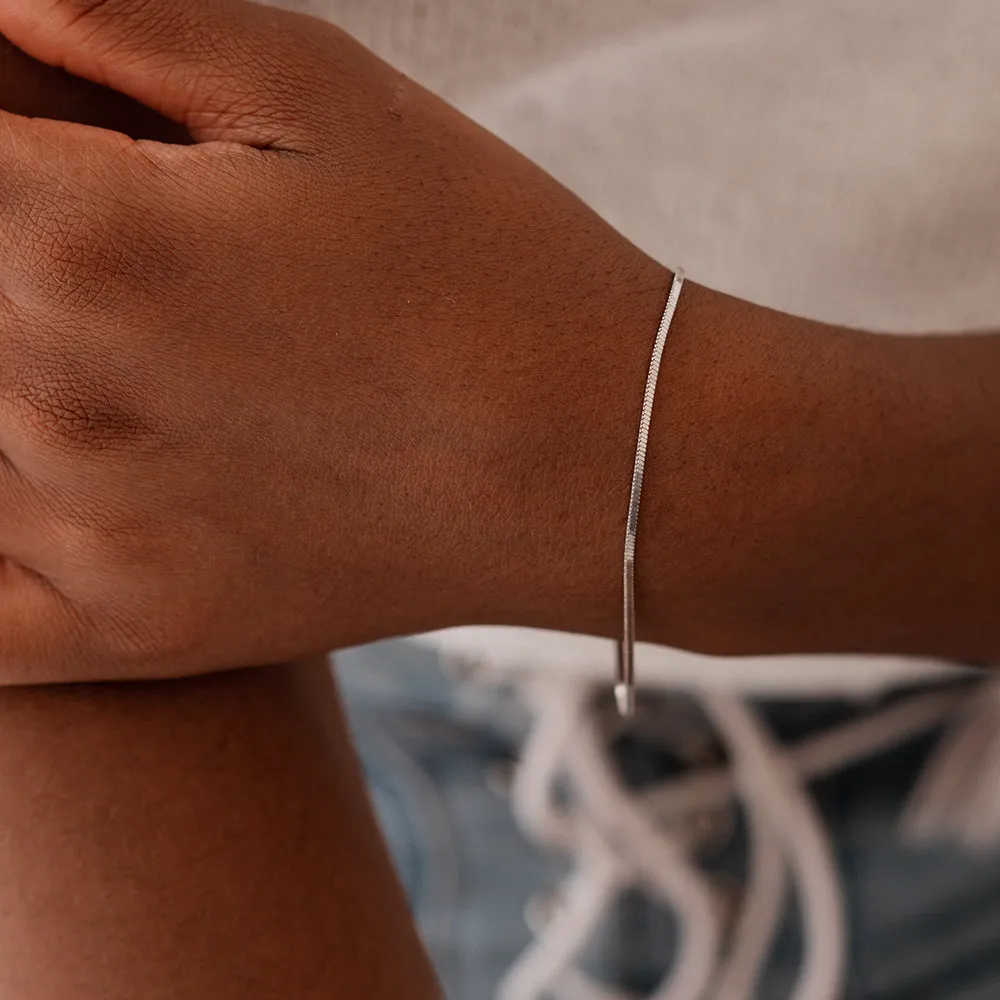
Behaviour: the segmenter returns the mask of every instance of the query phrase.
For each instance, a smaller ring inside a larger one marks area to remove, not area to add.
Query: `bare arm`
[[[6,683],[166,676],[290,659],[324,649],[451,624],[505,621],[616,635],[625,508],[642,384],[670,276],[542,171],[331,26],[239,0],[179,0],[167,7],[130,0],[11,0],[0,8],[0,24],[30,52],[118,88],[186,127],[197,144],[135,143],[113,133],[6,117],[0,147],[8,193],[0,217],[1,264],[13,306],[0,317],[1,508],[0,658]],[[1000,654],[998,337],[890,340],[792,318],[689,284],[666,354],[653,432],[638,555],[639,613],[645,637],[697,649],[732,653],[800,650],[914,652],[985,660]]]
[[[646,638],[713,653],[755,653],[868,651],[939,655],[979,661],[1000,655],[1000,335],[890,337],[843,330],[773,312],[688,283],[668,342],[653,421],[638,547],[639,626]],[[630,248],[615,291],[577,320],[582,336],[554,350],[524,383],[521,458],[507,481],[516,484],[517,549],[487,567],[505,580],[490,593],[507,597],[501,620],[616,635],[619,625],[619,574],[627,489],[645,367],[670,276]]]
[[[11,1000],[318,1000],[359,996],[377,1000],[434,1000],[439,994],[372,815],[325,661],[182,682],[1,689],[0,703],[0,995]],[[141,135],[175,137],[176,129],[130,102],[42,67],[0,42],[0,105],[31,114],[86,120]]]
[[[434,1000],[439,994],[374,822],[325,663],[320,662],[181,682],[0,690],[0,995],[16,1000],[317,1000],[360,996],[376,1000]]]
[[[0,809],[4,818],[0,864],[0,993],[29,1000],[326,999],[334,995],[429,1000],[437,991],[376,832],[334,698],[320,665],[182,682],[0,691]],[[729,652],[793,649],[902,649],[978,657],[998,652],[998,465],[996,381],[1000,367],[997,337],[950,341],[882,340],[796,321],[690,286],[670,344],[655,422],[640,551],[641,616],[648,637]],[[509,356],[505,420],[477,440],[486,456],[455,516],[463,539],[477,540],[446,568],[453,585],[444,612],[434,588],[413,589],[401,620],[440,625],[450,615],[614,633],[623,506],[639,392],[668,275],[585,215],[571,271],[583,284],[526,288],[520,313],[491,320],[525,338]],[[58,115],[62,104],[43,88],[39,105],[16,109]],[[88,116],[95,106],[86,101],[69,106]]]

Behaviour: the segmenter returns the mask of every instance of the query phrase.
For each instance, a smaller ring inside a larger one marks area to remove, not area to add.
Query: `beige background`
[[[326,15],[547,166],[640,245],[668,264],[684,264],[693,278],[731,292],[805,314],[881,328],[925,329],[1000,324],[1000,4],[993,0],[505,0],[285,0],[285,5]]]

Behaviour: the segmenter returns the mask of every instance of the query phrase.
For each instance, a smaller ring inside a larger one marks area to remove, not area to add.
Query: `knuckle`
[[[80,305],[83,298],[90,300],[98,297],[94,286],[105,279],[110,272],[109,264],[114,252],[107,229],[100,220],[89,216],[77,208],[68,208],[58,214],[52,213],[37,219],[32,249],[31,272],[38,280],[47,296],[54,296],[57,302]]]
[[[102,394],[83,390],[77,380],[64,374],[54,374],[44,380],[37,380],[22,393],[22,401],[30,410],[33,425],[46,441],[62,444],[79,444],[90,448],[99,443],[106,445],[134,438],[139,430],[135,420]]]
[[[0,375],[0,390],[8,408],[13,410],[15,422],[36,445],[59,451],[76,450],[113,450],[158,436],[133,396],[124,388],[120,377],[99,371],[93,361],[84,362],[71,350],[63,350],[61,339],[50,334],[45,343],[36,342],[31,349],[21,349]]]
[[[40,215],[36,220],[28,267],[36,290],[43,292],[50,303],[80,309],[111,304],[127,281],[148,271],[142,256],[140,243],[120,208],[107,202],[97,205],[92,198],[85,202],[81,199],[58,206],[57,210]]]
[[[53,189],[23,192],[21,199],[25,224],[17,246],[11,248],[38,306],[45,310],[71,308],[75,311],[105,310],[115,305],[122,295],[154,292],[173,285],[183,262],[176,250],[176,219],[162,212],[161,192],[147,166],[141,146],[126,140],[105,176],[86,173]]]

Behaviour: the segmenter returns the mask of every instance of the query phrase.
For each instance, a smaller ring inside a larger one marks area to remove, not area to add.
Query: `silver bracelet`
[[[623,574],[623,637],[618,646],[615,693],[619,714],[625,718],[633,715],[635,708],[635,589],[634,576],[637,526],[650,424],[659,370],[666,340],[678,303],[684,280],[683,270],[676,269],[665,308],[658,330],[653,350],[644,393],[632,479],[625,539]]]

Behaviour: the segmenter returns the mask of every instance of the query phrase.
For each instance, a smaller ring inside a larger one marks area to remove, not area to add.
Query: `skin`
[[[379,1000],[435,1000],[440,996],[377,830],[324,662],[173,682],[49,688],[10,688],[0,691],[0,804],[4,817],[0,859],[0,994],[11,1000],[317,1000],[363,996]]]
[[[212,89],[214,111],[140,94],[178,118],[179,130],[104,91],[82,89],[3,49],[0,64],[9,110],[85,120],[142,138],[214,141],[189,149],[7,118],[0,231],[4,366],[3,666],[7,682],[148,676],[266,660],[271,652],[456,621],[497,620],[614,632],[624,484],[649,346],[669,278],[536,170],[332,31],[284,21],[290,45],[262,121],[259,83]],[[0,993],[22,1000],[384,997],[429,1000],[437,991],[377,836],[331,686],[320,663],[177,681],[0,689],[0,805],[3,815]],[[723,651],[856,647],[995,654],[997,461],[997,337],[886,341],[800,322],[689,285],[673,332],[654,426],[642,527],[640,614],[647,636]],[[146,30],[147,55],[128,46],[131,3],[3,5],[3,28],[39,55],[134,91],[123,68],[194,50]],[[237,52],[263,53],[248,26],[278,15],[204,4]],[[339,154],[277,152],[285,143],[337,134]],[[358,613],[333,624],[328,608],[351,598]],[[324,99],[292,110],[282,103],[318,89]],[[394,209],[371,221],[373,189]],[[268,205],[297,206],[281,228]],[[437,241],[407,240],[444,222]],[[177,25],[187,7],[161,4]],[[290,287],[292,263],[310,273]],[[232,184],[245,207],[233,219]],[[228,238],[204,248],[204,233]]]
[[[0,110],[20,115],[45,118],[99,127],[124,133],[134,139],[148,139],[161,142],[187,144],[192,140],[185,129],[147,107],[110,89],[72,75],[33,59],[4,37],[0,36]]]
[[[0,844],[0,995],[9,1000],[326,1000],[332,997],[370,997],[374,1000],[436,1000],[440,995],[377,830],[325,659],[172,682],[0,688],[0,808],[4,816]],[[41,66],[7,45],[0,45],[0,105],[30,114],[96,121],[138,136],[173,138],[177,128],[120,97]]]
[[[669,276],[536,167],[328,24],[236,0],[11,0],[0,7],[0,29],[32,55],[130,95],[188,130],[195,145],[135,141],[119,132],[6,116],[0,150],[5,199],[0,218],[0,449],[0,549],[8,559],[0,586],[0,664],[7,683],[168,676],[284,659],[384,636],[461,623],[502,622],[616,634],[624,511],[642,383]],[[868,649],[985,658],[998,653],[1000,405],[989,387],[1000,368],[1000,341],[885,340],[796,320],[690,285],[681,303],[660,386],[640,542],[640,626],[644,637],[713,652]]]

